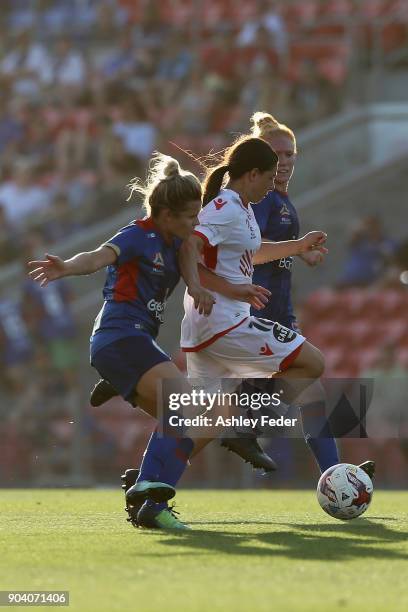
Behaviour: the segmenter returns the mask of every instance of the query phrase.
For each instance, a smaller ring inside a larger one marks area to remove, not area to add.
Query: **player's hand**
[[[308,266],[313,267],[317,266],[318,265],[323,262],[324,258],[324,254],[321,251],[317,250],[313,250],[301,254],[301,258]]]
[[[68,265],[59,257],[54,255],[46,254],[46,260],[36,260],[28,262],[29,273],[28,273],[31,279],[39,283],[41,287],[45,287],[50,282],[68,275]]]
[[[212,293],[200,286],[198,287],[188,288],[188,294],[193,298],[195,307],[201,315],[207,316],[211,313],[213,306],[216,301]]]
[[[241,285],[236,285],[236,298],[238,301],[247,302],[254,308],[257,310],[263,309],[268,303],[271,293],[269,290],[261,286],[252,284],[243,284]]]
[[[327,240],[327,234],[322,231],[313,231],[306,234],[306,235],[299,239],[299,243],[300,249],[299,254],[303,254],[314,250],[319,252],[324,255],[328,253],[328,249],[324,245]]]

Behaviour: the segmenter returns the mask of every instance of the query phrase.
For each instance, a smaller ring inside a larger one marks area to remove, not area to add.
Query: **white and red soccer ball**
[[[317,498],[320,505],[324,511],[334,518],[342,520],[348,520],[356,518],[365,512],[369,506],[371,502],[373,491],[373,485],[371,480],[367,473],[359,467],[355,465],[344,463],[340,463],[329,468],[322,474],[319,480],[317,488]]]

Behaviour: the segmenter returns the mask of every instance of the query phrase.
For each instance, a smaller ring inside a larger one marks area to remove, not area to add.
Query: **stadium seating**
[[[327,289],[316,291],[309,296],[303,306],[303,317],[302,324],[304,333],[310,341],[325,353],[327,376],[348,376],[357,375],[374,366],[382,348],[392,346],[396,348],[396,362],[403,367],[408,367],[408,327],[407,323],[408,301],[408,292],[404,290],[370,288],[366,289],[335,290]]]

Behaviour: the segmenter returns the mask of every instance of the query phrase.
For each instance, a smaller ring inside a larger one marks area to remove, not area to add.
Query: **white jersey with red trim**
[[[234,284],[246,284],[252,282],[253,266],[253,254],[261,247],[261,235],[251,205],[245,206],[237,192],[229,189],[222,189],[217,197],[206,205],[199,214],[199,223],[194,232],[204,239],[203,259],[202,263],[209,269]],[[239,324],[250,315],[250,304],[233,300],[214,292],[216,302],[211,313],[208,317],[199,314],[195,308],[193,299],[186,292],[184,299],[185,314],[181,328],[181,347],[187,351],[200,350]]]

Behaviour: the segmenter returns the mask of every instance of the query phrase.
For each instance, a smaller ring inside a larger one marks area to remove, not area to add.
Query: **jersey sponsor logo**
[[[214,204],[217,211],[221,210],[226,203],[227,205],[227,201],[226,201],[221,198],[218,198],[214,200]]]
[[[165,301],[161,302],[156,300],[153,298],[147,303],[147,307],[149,311],[154,313],[156,318],[162,323],[164,322],[164,311],[166,306],[166,302]]]
[[[261,347],[259,354],[260,355],[265,356],[269,356],[273,355],[273,352],[267,343],[265,343],[265,345]]]
[[[290,271],[292,269],[293,265],[293,257],[288,257],[284,258],[281,258],[278,263],[278,267],[281,268],[285,269]]]
[[[274,337],[278,341],[282,343],[287,343],[292,342],[296,338],[297,334],[292,330],[283,326],[278,323],[275,323],[272,329]]]
[[[253,251],[251,249],[250,251],[246,250],[243,254],[240,259],[240,263],[239,267],[242,274],[248,277],[252,277],[253,271],[254,270],[252,260],[253,255]]]
[[[164,267],[164,262],[162,254],[159,252],[157,252],[154,257],[153,262],[154,265],[158,267]]]

